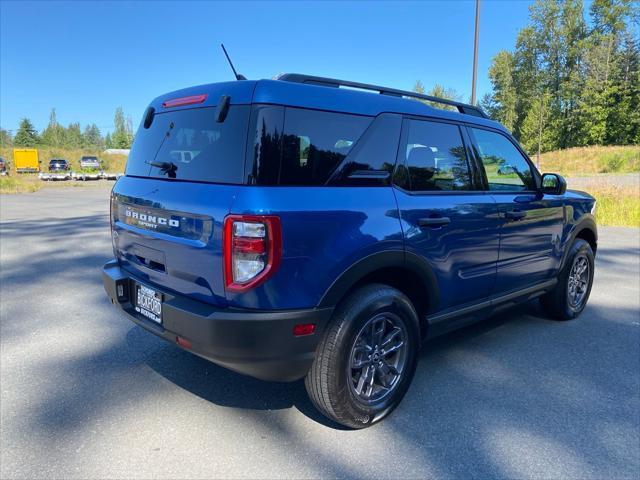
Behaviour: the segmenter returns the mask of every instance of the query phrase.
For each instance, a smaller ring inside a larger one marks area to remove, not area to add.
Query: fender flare
[[[429,308],[429,312],[434,311],[437,307],[440,295],[437,279],[429,263],[417,254],[400,250],[393,250],[371,254],[357,261],[335,279],[322,296],[317,308],[332,307],[338,303],[350,289],[366,276],[380,269],[393,267],[406,269],[417,275],[423,285]]]
[[[578,220],[568,236],[567,242],[566,242],[560,266],[559,271],[563,269],[571,246],[579,234],[584,231],[588,230],[593,233],[597,245],[598,236],[597,227],[594,216],[590,213],[586,213]]]

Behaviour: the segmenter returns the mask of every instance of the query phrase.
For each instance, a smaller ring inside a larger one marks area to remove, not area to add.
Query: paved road
[[[640,188],[640,173],[617,174],[601,174],[585,176],[567,177],[568,188],[573,189],[586,189],[587,191],[591,188],[605,186],[632,187]]]
[[[414,383],[400,408],[382,424],[364,431],[342,431],[319,417],[307,399],[302,383],[278,384],[261,382],[226,371],[149,335],[117,314],[101,290],[100,267],[110,254],[106,189],[47,189],[32,195],[0,197],[1,253],[1,471],[1,478],[178,478],[360,477],[517,478],[638,478],[640,467],[640,233],[632,229],[602,229],[596,281],[590,304],[579,321],[560,323],[545,320],[534,303],[425,345]]]

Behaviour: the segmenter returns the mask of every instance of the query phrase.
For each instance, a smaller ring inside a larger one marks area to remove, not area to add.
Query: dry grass
[[[615,226],[640,227],[640,186],[624,186],[602,185],[593,184],[584,189],[597,199],[596,214],[596,219],[599,226]]]
[[[38,181],[37,176],[31,175],[26,175],[24,176],[0,176],[0,193],[16,194],[17,193],[30,193],[39,190],[44,182]]]
[[[559,173],[565,176],[581,176],[606,173],[627,173],[640,171],[640,146],[593,146],[589,147],[580,147],[544,153],[540,159],[540,171],[549,172]]]

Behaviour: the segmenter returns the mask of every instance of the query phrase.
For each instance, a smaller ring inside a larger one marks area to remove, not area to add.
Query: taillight
[[[275,216],[231,215],[225,218],[223,234],[223,250],[225,286],[227,290],[239,292],[245,291],[258,285],[263,282],[278,268],[281,257],[281,226],[279,217]]]

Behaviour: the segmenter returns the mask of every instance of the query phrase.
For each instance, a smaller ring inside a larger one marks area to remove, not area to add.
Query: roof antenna
[[[242,74],[237,73],[231,60],[224,45],[221,42],[221,46],[226,57],[230,65],[236,79],[237,80],[246,80],[246,76],[245,78]]]

